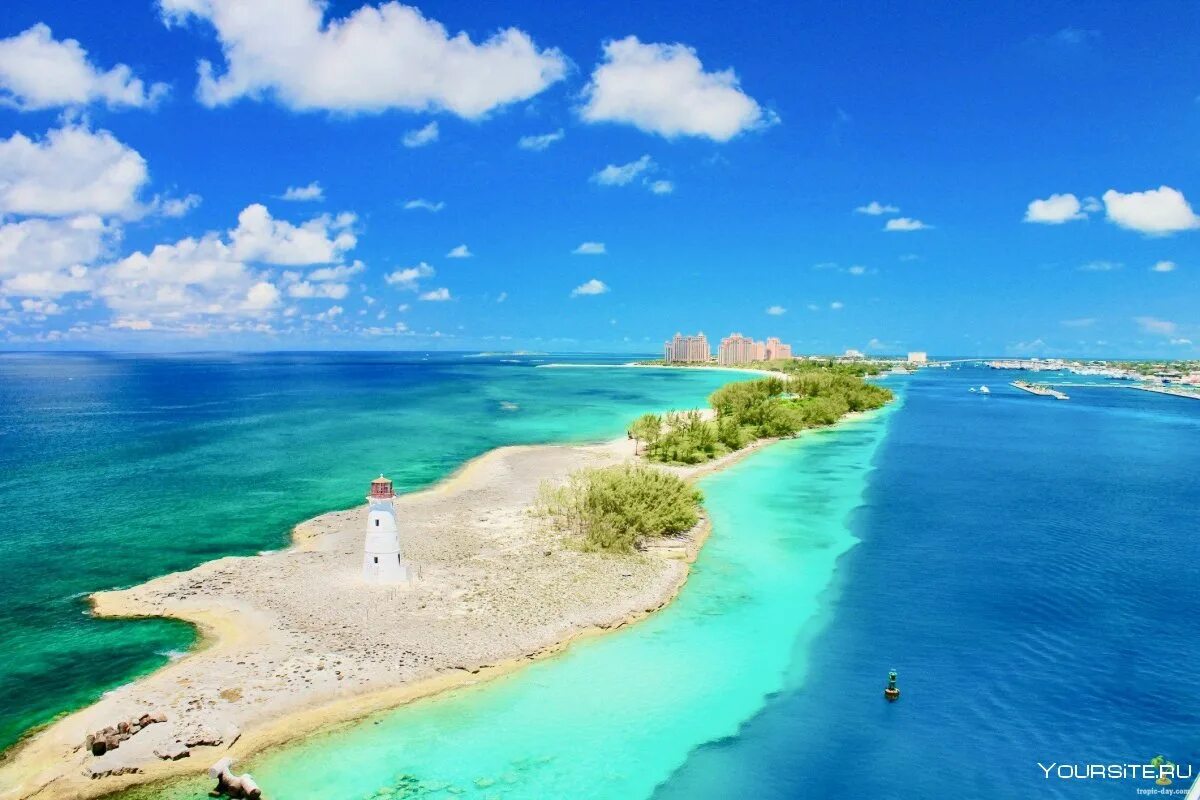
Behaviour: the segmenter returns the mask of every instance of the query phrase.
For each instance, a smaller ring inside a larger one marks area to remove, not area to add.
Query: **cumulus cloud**
[[[899,217],[888,220],[883,230],[891,232],[903,232],[923,230],[932,227],[919,220],[905,217]]]
[[[673,182],[668,180],[660,179],[647,182],[647,187],[653,194],[662,195],[673,193],[675,187]]]
[[[182,217],[200,205],[202,198],[196,194],[189,194],[181,198],[156,198],[155,205],[164,216],[174,218]]]
[[[353,214],[342,214],[337,217],[321,216],[297,226],[286,221],[273,218],[268,209],[260,204],[251,204],[239,214],[237,228],[230,232],[234,257],[241,260],[262,262],[279,265],[303,265],[339,262],[344,253],[356,245],[356,238],[349,228],[355,221]]]
[[[766,314],[774,316],[778,316],[782,315],[786,313],[786,309],[782,306],[778,305],[772,305],[766,309]]]
[[[606,248],[604,243],[587,241],[582,243],[572,251],[573,254],[580,255],[599,255],[606,254]]]
[[[610,164],[592,175],[591,180],[598,184],[608,186],[622,186],[627,185],[644,173],[655,168],[655,163],[648,154],[636,160],[623,165],[616,165]]]
[[[840,301],[834,301],[830,303],[830,310],[840,310],[844,308],[844,303]]]
[[[1151,267],[1151,271],[1161,273],[1171,272],[1177,270],[1177,265],[1175,262],[1166,260],[1160,260]]]
[[[642,43],[635,35],[622,39],[605,42],[602,62],[596,67],[584,92],[585,103],[578,112],[586,122],[613,122],[630,124],[644,131],[672,138],[679,136],[697,136],[723,142],[745,131],[763,127],[777,121],[777,117],[764,111],[757,102],[743,91],[732,69],[706,73],[694,49],[682,44]]]
[[[404,210],[423,210],[435,213],[439,212],[445,208],[445,201],[432,202],[423,198],[418,198],[407,201],[404,205]]]
[[[420,280],[435,275],[435,270],[428,263],[422,262],[415,266],[397,270],[384,276],[387,284],[406,290],[416,291]],[[406,310],[405,307],[400,307],[401,311]]]
[[[381,112],[388,109],[443,110],[474,120],[503,105],[531,98],[564,76],[568,62],[557,49],[539,49],[527,34],[515,28],[504,28],[477,45],[464,32],[452,35],[439,22],[425,18],[418,9],[395,2],[363,6],[344,17],[325,19],[327,5],[316,0],[275,0],[250,4],[241,0],[159,0],[164,18],[171,24],[181,24],[191,18],[207,21],[214,27],[224,55],[223,72],[206,60],[199,61],[197,96],[207,106],[225,105],[237,99],[269,97],[290,109],[348,112]]]
[[[597,279],[593,278],[574,288],[571,293],[571,297],[597,295],[605,293],[611,290],[605,283]]]
[[[1158,188],[1139,192],[1123,193],[1110,189],[1102,195],[1108,219],[1121,227],[1152,235],[1164,235],[1200,227],[1200,218],[1194,212],[1182,193],[1166,185]]]
[[[25,111],[83,106],[97,101],[113,108],[127,107],[134,108],[152,106],[168,92],[167,84],[157,83],[148,86],[140,79],[135,77],[128,66],[121,63],[104,72],[90,62],[86,51],[78,41],[71,39],[55,40],[48,25],[38,23],[20,34],[0,40],[0,103]]]
[[[565,134],[562,128],[556,131],[544,134],[522,136],[518,141],[518,147],[525,150],[536,151],[543,151],[555,143],[563,139]]]
[[[846,271],[851,275],[857,276],[861,276],[865,274],[867,270],[865,266],[859,265],[853,265],[848,267]]]
[[[466,244],[460,244],[449,251],[445,256],[449,258],[463,259],[472,257],[473,255]]]
[[[318,181],[314,181],[305,186],[289,186],[280,198],[286,201],[299,202],[309,202],[320,201],[324,199],[323,189]]]
[[[93,215],[66,219],[31,219],[0,225],[0,294],[56,298],[68,293],[88,291],[94,287],[95,277],[89,266],[108,254],[119,238],[120,230]]]
[[[423,293],[419,296],[419,300],[424,301],[430,301],[437,302],[448,301],[452,299],[451,294],[448,288],[442,287]]]
[[[81,214],[128,217],[142,213],[137,196],[148,179],[147,163],[138,152],[120,142],[108,131],[93,132],[83,125],[68,125],[48,132],[42,139],[33,140],[18,132],[0,142],[0,213],[53,216],[71,216]]]
[[[433,121],[418,129],[411,130],[405,133],[402,138],[402,144],[407,148],[419,148],[437,141],[439,137],[439,127],[437,121]]]
[[[1079,200],[1073,193],[1053,194],[1045,199],[1035,199],[1029,203],[1024,218],[1025,222],[1048,224],[1060,224],[1074,220],[1086,219],[1086,215]]]
[[[867,204],[855,208],[855,213],[857,213],[875,216],[898,213],[900,209],[893,205],[881,203],[875,200],[873,200]]]
[[[177,320],[194,317],[256,315],[275,306],[280,301],[280,292],[277,287],[234,255],[232,248],[215,232],[198,239],[189,237],[172,244],[159,244],[148,253],[139,251],[115,263],[101,269],[101,283],[97,293],[109,307],[125,318]]]

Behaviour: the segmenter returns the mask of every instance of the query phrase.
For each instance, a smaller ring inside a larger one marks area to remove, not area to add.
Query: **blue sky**
[[[1194,3],[959,3],[693,4],[423,3],[419,7],[355,2],[188,0],[120,4],[9,0],[0,29],[0,344],[7,348],[204,349],[358,348],[655,352],[675,330],[779,336],[805,352],[929,350],[933,353],[1197,357],[1200,353],[1200,11]]]

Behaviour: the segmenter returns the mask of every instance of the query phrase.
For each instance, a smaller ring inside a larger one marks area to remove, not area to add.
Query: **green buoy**
[[[898,676],[896,670],[891,670],[888,674],[888,684],[884,691],[885,698],[889,701],[894,701],[900,698],[900,692],[896,685]]]

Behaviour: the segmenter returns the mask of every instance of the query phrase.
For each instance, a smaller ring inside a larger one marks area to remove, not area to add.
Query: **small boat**
[[[979,387],[979,392],[984,394],[988,394],[990,393],[990,389],[985,385]]]
[[[976,393],[977,391],[978,390],[974,387],[970,387],[968,391],[971,393]]]

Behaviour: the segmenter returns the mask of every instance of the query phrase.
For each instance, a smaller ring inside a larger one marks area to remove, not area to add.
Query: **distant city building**
[[[791,345],[783,343],[776,337],[769,337],[765,344],[765,352],[766,360],[790,360],[792,357],[792,350]]]
[[[928,361],[927,353],[922,351],[913,351],[908,353],[907,358],[907,362],[910,364],[926,364]]]
[[[701,332],[693,336],[685,336],[677,332],[673,338],[664,344],[664,361],[671,363],[688,363],[707,362],[711,361],[711,350],[705,334]]]
[[[718,363],[722,365],[730,365],[768,360],[789,359],[793,358],[791,346],[783,343],[776,337],[769,338],[766,342],[756,341],[740,333],[735,332],[721,340],[718,352]]]
[[[842,356],[843,359],[854,360],[860,360],[865,358],[864,354],[860,351],[855,349],[847,349]]]

